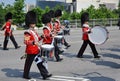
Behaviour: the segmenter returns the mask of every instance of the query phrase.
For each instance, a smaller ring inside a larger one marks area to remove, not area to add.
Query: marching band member
[[[50,44],[51,46],[53,39],[53,37],[51,31],[52,30],[51,26],[48,26],[51,20],[51,19],[48,15],[47,13],[42,15],[42,20],[41,18],[43,25],[44,23],[43,32],[43,36],[42,34],[43,39],[42,44]],[[50,55],[47,56],[50,56],[50,58],[53,57],[53,50],[52,52],[51,50]]]
[[[56,35],[55,32],[53,25],[54,19],[54,11],[52,10],[51,9],[48,13],[51,18],[51,21],[49,25],[51,31],[53,35]]]
[[[7,46],[9,39],[9,37],[14,45],[15,49],[20,48],[20,45],[19,47],[13,35],[11,27],[12,19],[12,14],[13,13],[9,12],[5,15],[5,19],[6,23],[3,25],[1,30],[4,30],[5,28],[5,37],[3,45],[3,50],[8,50]]]
[[[53,29],[51,31],[53,35],[54,36],[52,37],[57,36],[56,30],[55,30],[54,26],[54,22],[55,12],[52,10],[51,10],[47,13],[49,14],[51,18],[51,23],[50,21],[49,27]],[[59,54],[63,53],[64,51],[65,50],[60,50],[57,44],[57,42],[56,44],[54,40],[55,53],[56,61],[58,62],[63,60],[63,58],[60,58]]]
[[[43,44],[51,44],[53,39],[53,38],[50,27],[49,25],[50,25],[51,18],[48,14],[48,13],[44,14],[42,16],[42,22],[45,26],[43,28]]]
[[[98,53],[96,49],[94,44],[91,42],[90,41],[88,37],[88,34],[91,33],[90,28],[88,24],[89,18],[89,13],[85,12],[81,15],[81,24],[83,33],[82,40],[83,38],[83,43],[77,55],[78,58],[83,58],[83,53],[85,50],[88,44],[89,44],[91,48],[94,55],[94,58],[100,58],[100,56],[98,56]]]
[[[60,18],[62,15],[62,11],[59,9],[55,11],[55,15],[56,19],[54,25],[54,29],[55,27],[56,32],[58,35],[62,35],[63,33],[63,31],[61,33],[61,28],[63,30],[64,29],[64,25],[63,27],[60,22]],[[64,44],[66,47],[66,49],[72,45],[69,45],[66,41],[64,37]]]
[[[25,51],[27,55],[25,62],[24,69],[23,78],[28,79],[30,79],[29,74],[30,69],[33,61],[35,61],[40,72],[42,77],[44,78],[42,79],[46,79],[52,76],[52,74],[49,74],[48,70],[46,68],[43,64],[44,62],[39,54],[40,52],[39,42],[41,39],[41,37],[39,37],[37,32],[36,32],[34,28],[36,24],[36,13],[34,11],[30,11],[26,14],[25,21],[27,27],[28,25],[29,29],[29,30],[24,32],[24,42],[26,46],[26,50]]]
[[[56,46],[53,41],[54,37],[54,36],[52,32],[53,32],[53,27],[51,23],[51,18],[50,13],[45,13],[42,17],[42,22],[45,26],[43,28],[43,43],[46,44],[51,44],[53,42],[54,47],[55,46],[55,54],[56,60],[57,62],[62,60],[62,58],[60,58],[58,51],[61,53],[61,52],[57,46],[57,44]]]

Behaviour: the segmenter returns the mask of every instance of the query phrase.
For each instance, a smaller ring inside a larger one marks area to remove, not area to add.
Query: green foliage
[[[116,9],[116,13],[117,13],[120,19],[120,2],[119,0],[118,9],[117,11]]]
[[[59,9],[64,10],[64,6],[62,5],[57,5],[52,9],[55,10]]]
[[[50,11],[50,7],[48,6],[46,6],[44,12],[44,13],[48,13]]]
[[[14,7],[8,4],[9,5],[6,5],[4,9],[6,14],[8,12],[13,12],[14,11]]]
[[[49,6],[46,6],[46,8],[44,10],[39,7],[37,7],[33,9],[37,14],[37,19],[38,23],[37,21],[37,27],[42,27],[43,26],[41,20],[42,15],[45,13],[49,12],[51,10]],[[62,19],[66,19],[70,17],[66,15],[68,15],[68,14],[69,13],[65,12],[66,14],[63,14]],[[58,6],[54,9],[56,10],[57,9],[64,8],[61,6],[57,5]]]
[[[65,11],[63,11],[63,14],[61,19],[64,20],[69,20],[70,18],[70,13],[69,13]]]
[[[79,13],[82,14],[84,12],[88,12],[90,16],[90,19],[95,19],[108,18],[117,18],[118,17],[116,13],[113,11],[109,9],[108,9],[104,6],[102,6],[97,9],[95,9],[95,8],[92,4],[90,7],[85,10],[83,10]]]
[[[90,19],[94,18],[96,14],[95,15],[96,10],[94,6],[92,4],[87,10],[86,8],[87,13],[88,11],[90,15]]]
[[[102,6],[96,9],[93,5],[90,6],[86,9],[84,9],[80,12],[79,13],[77,12],[70,13],[65,11],[64,8],[64,6],[62,5],[58,5],[52,9],[54,10],[54,11],[58,9],[61,9],[63,12],[63,14],[61,18],[63,20],[67,20],[65,19],[69,20],[73,20],[82,18],[81,17],[81,14],[84,12],[88,12],[90,15],[90,19],[99,19],[112,18],[116,18],[120,17],[120,2],[119,5],[118,9],[112,10],[108,9],[104,6]],[[9,4],[5,6],[4,3],[0,4],[0,13],[1,11],[0,16],[0,24],[1,26],[4,22],[4,15],[8,12],[12,12],[13,14],[13,18],[14,24],[21,25],[23,22],[24,24],[25,15],[24,10],[23,10],[25,5],[24,0],[15,0],[14,4],[13,5],[12,7],[10,4]],[[43,14],[49,12],[50,9],[51,11],[50,7],[46,6],[46,8],[44,10],[39,7],[37,7],[33,9],[37,14],[37,18],[38,24],[37,22],[37,27],[41,27],[42,25],[41,18]]]
[[[41,27],[42,25],[41,18],[44,13],[44,9],[43,11],[40,7],[37,7],[33,9],[35,11],[37,15],[37,27]]]
[[[24,23],[24,18],[25,20],[24,13],[23,9],[25,5],[24,3],[24,0],[16,0],[14,4],[14,8],[13,13],[14,23],[20,25],[23,23]]]
[[[76,19],[80,19],[80,17],[79,13],[75,12],[74,12],[70,14],[70,19],[72,20]]]
[[[4,22],[4,19],[5,11],[2,4],[0,4],[0,28]]]

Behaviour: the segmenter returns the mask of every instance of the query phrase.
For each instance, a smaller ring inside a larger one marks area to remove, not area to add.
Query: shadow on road
[[[107,77],[101,75],[100,73],[96,72],[90,72],[92,73],[83,74],[85,75],[82,74],[72,73],[74,77],[81,77],[86,78],[92,81],[116,81],[114,79]]]
[[[107,66],[112,68],[119,69],[120,69],[120,64],[114,63],[116,62],[106,61],[91,61],[97,65]]]
[[[17,69],[5,68],[4,69],[0,70],[4,72],[7,77],[9,77],[20,78],[21,77],[22,79],[23,74],[23,70]],[[32,76],[32,78],[40,78],[40,73],[32,72],[30,72],[30,76]]]
[[[17,78],[22,77],[22,72],[23,74],[22,70],[17,69],[5,68],[4,69],[0,70],[4,72],[7,77],[16,77]]]
[[[115,47],[113,48],[101,48],[101,50],[108,50],[116,52],[120,52],[120,47]]]
[[[83,60],[80,61],[88,61],[96,64],[97,65],[105,66],[117,69],[120,69],[120,64],[110,61],[102,60],[103,59],[98,60],[100,59],[96,60],[93,58],[93,55],[89,55],[85,54],[82,56],[84,57]],[[109,57],[117,59],[120,58],[120,56],[113,54],[102,54],[103,57]],[[64,56],[71,58],[77,58],[75,54],[68,53],[64,53]]]
[[[106,57],[107,57],[115,59],[120,59],[120,55],[109,53],[105,53],[101,56]]]

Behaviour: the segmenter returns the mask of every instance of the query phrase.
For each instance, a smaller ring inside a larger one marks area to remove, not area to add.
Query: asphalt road
[[[48,61],[48,66],[49,72],[53,74],[53,77],[50,78],[50,80],[45,80],[48,81],[120,81],[120,39],[120,34],[119,36],[120,30],[119,31],[117,27],[107,27],[107,28],[109,32],[109,38],[105,43],[105,44],[100,45],[96,45],[97,50],[99,54],[102,58],[99,60],[97,60],[93,59],[93,55],[89,46],[87,48],[84,53],[84,57],[86,58],[82,59],[76,58],[76,56],[80,48],[82,43],[81,36],[82,33],[80,28],[72,29],[71,30],[71,34],[66,36],[65,37],[67,41],[71,44],[71,47],[66,50],[66,51],[60,56],[64,58],[64,60],[60,62],[50,61]],[[30,75],[33,79],[31,80],[26,80],[22,78],[24,63],[25,60],[20,60],[20,58],[24,53],[25,49],[25,45],[23,43],[23,32],[25,31],[17,31],[17,30],[13,32],[16,40],[20,46],[22,47],[18,49],[14,49],[14,47],[11,41],[9,41],[8,46],[9,50],[7,51],[2,50],[2,45],[0,48],[0,81],[43,81],[41,78],[41,76],[37,68],[35,63],[34,62],[31,68]],[[4,39],[3,32],[0,32],[0,44],[2,44]],[[38,30],[40,35],[41,31],[41,30]]]

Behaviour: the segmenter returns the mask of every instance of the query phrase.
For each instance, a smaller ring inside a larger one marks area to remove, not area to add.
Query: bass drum
[[[91,33],[89,35],[88,33],[89,39],[93,44],[98,44],[99,45],[105,43],[108,38],[108,33],[107,29],[99,26],[96,26],[91,29]]]

